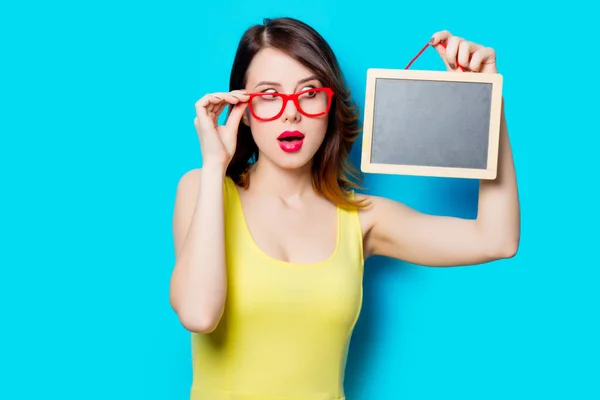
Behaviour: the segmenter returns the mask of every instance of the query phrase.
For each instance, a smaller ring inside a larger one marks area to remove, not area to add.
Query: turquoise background
[[[244,30],[264,17],[291,16],[303,19],[322,33],[335,50],[359,105],[363,106],[367,67],[404,68],[435,31],[447,29],[455,34],[496,49],[504,86],[509,130],[516,160],[522,205],[522,243],[516,258],[482,266],[444,269],[425,268],[377,257],[366,264],[364,308],[351,345],[346,381],[348,400],[392,399],[415,400],[438,399],[598,399],[600,367],[598,224],[598,105],[596,19],[582,1],[571,1],[556,8],[545,3],[414,1],[343,2],[311,1],[211,2],[23,1],[2,0],[0,7],[0,165],[1,169],[0,338],[0,399],[34,399],[186,399],[191,382],[190,335],[179,324],[168,303],[169,280],[174,260],[170,223],[177,181],[185,171],[202,165],[194,123],[194,102],[207,92],[227,90],[229,73],[237,42]],[[428,213],[475,217],[478,185],[472,181],[368,175],[364,183],[370,193],[391,197]],[[441,60],[430,48],[410,68],[443,70]],[[359,164],[360,143],[352,157]]]

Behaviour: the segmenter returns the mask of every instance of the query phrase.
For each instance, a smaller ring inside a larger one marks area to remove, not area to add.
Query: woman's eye
[[[303,93],[302,96],[305,97],[314,97],[316,94],[317,93],[313,91],[311,92]],[[306,86],[308,87],[304,87],[301,91],[305,91],[315,89],[315,87],[313,86]]]
[[[266,94],[268,95],[262,97],[265,99],[272,99],[276,96],[269,96],[268,94],[273,94],[277,93],[275,89],[266,89],[261,92]]]

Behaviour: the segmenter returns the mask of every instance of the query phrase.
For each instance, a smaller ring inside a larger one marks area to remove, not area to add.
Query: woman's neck
[[[277,166],[263,158],[256,162],[252,167],[250,171],[250,190],[264,195],[275,196],[285,201],[294,200],[298,200],[307,196],[314,195],[315,191],[312,184],[312,176],[310,163],[298,169],[284,169]]]

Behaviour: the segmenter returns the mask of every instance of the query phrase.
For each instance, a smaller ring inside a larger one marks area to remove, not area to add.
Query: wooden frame
[[[496,180],[502,101],[502,75],[498,74],[417,70],[381,69],[372,68],[367,71],[366,93],[364,114],[361,170],[366,173],[374,173],[425,176]],[[371,156],[373,132],[376,80],[381,79],[399,79],[487,83],[492,84],[492,89],[488,154],[488,163],[486,169],[481,169],[423,166],[395,164],[378,164],[372,162]]]

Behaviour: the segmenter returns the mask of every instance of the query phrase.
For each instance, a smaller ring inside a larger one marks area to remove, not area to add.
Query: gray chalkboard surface
[[[365,104],[361,168],[364,173],[376,173],[482,179],[496,179],[502,95],[502,76],[498,74],[386,69],[369,69],[367,73],[367,86]]]

